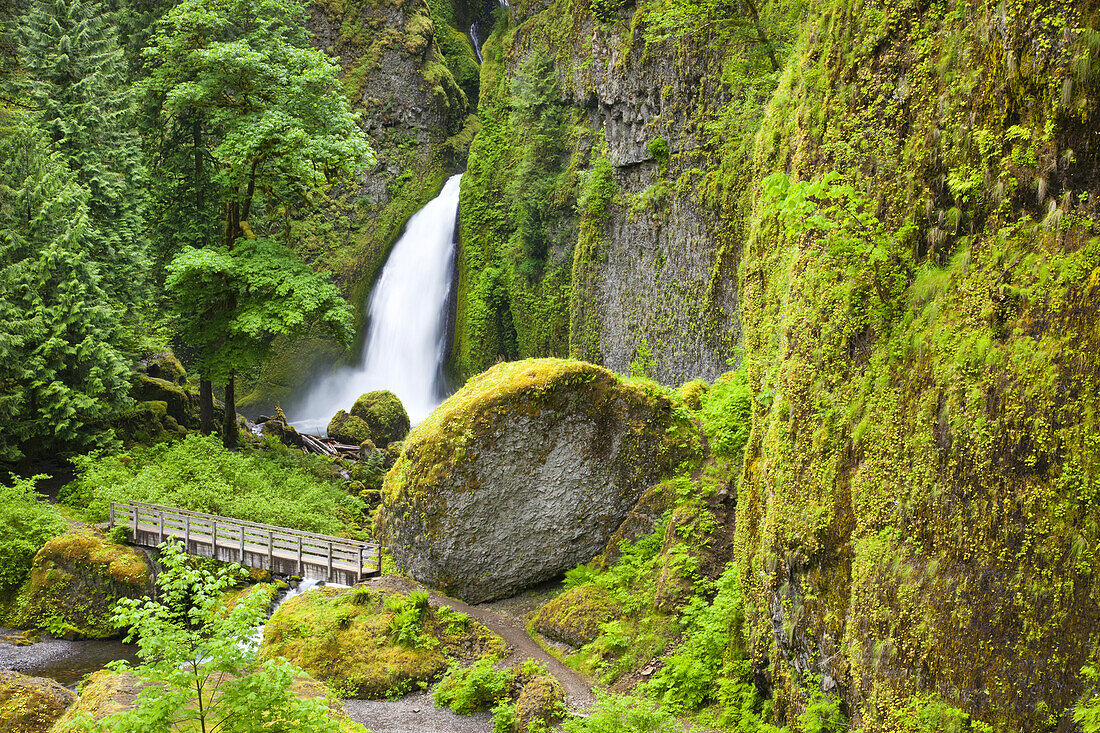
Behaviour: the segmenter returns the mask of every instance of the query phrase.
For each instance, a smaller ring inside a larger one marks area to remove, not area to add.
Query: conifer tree
[[[113,435],[107,424],[128,401],[129,362],[117,347],[123,337],[116,314],[98,281],[97,270],[84,254],[82,239],[88,223],[86,191],[75,182],[59,154],[50,152],[42,132],[18,117],[0,134],[0,238],[0,461],[13,461],[38,448],[52,450],[59,447],[72,450],[113,442]]]
[[[148,266],[144,226],[144,191],[139,138],[133,127],[125,64],[112,14],[101,0],[33,0],[20,27],[20,50],[26,73],[25,86],[29,99],[40,112],[40,124],[81,185],[88,189],[88,225],[83,244],[92,261],[99,266],[101,283],[107,294],[131,315],[145,301]]]

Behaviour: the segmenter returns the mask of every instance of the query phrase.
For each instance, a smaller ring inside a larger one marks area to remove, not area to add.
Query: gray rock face
[[[387,476],[379,524],[398,564],[418,580],[472,603],[503,597],[551,578],[597,555],[631,510],[640,494],[687,454],[693,442],[694,428],[674,415],[667,397],[637,385],[628,385],[601,368],[580,362],[543,359],[501,364],[474,379],[410,434],[401,457]]]
[[[740,340],[736,286],[737,255],[720,251],[721,234],[727,225],[715,210],[702,205],[695,185],[679,185],[681,175],[694,168],[701,173],[713,165],[695,120],[699,110],[719,102],[720,93],[706,75],[716,66],[703,47],[666,44],[648,47],[637,37],[624,58],[622,33],[630,33],[629,24],[620,24],[616,33],[592,32],[591,49],[576,48],[571,75],[566,77],[566,94],[587,112],[589,128],[605,141],[623,203],[612,206],[594,257],[584,297],[591,305],[587,310],[591,322],[571,322],[571,334],[592,330],[598,335],[598,353],[582,355],[619,372],[629,372],[633,361],[651,354],[647,375],[665,384],[678,384],[695,377],[712,380],[729,369],[726,360]],[[660,138],[667,143],[668,159],[657,160],[649,145]],[[589,52],[592,63],[583,62]]]

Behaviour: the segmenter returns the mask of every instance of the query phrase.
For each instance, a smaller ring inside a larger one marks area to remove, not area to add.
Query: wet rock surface
[[[673,413],[668,397],[640,384],[623,382],[606,370],[580,362],[545,359],[500,364],[470,382],[408,436],[400,459],[386,478],[378,524],[398,564],[417,580],[471,603],[505,597],[554,577],[599,553],[633,507],[641,493],[689,453],[694,428]]]

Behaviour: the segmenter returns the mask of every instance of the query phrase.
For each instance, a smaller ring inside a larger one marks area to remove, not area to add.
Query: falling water
[[[442,368],[446,345],[446,305],[451,286],[454,252],[454,230],[458,206],[460,174],[448,180],[439,195],[410,219],[403,234],[394,246],[369,299],[368,312],[369,324],[360,366],[335,370],[317,383],[291,413],[291,421],[300,431],[313,433],[325,430],[330,419],[340,409],[348,410],[360,395],[369,391],[386,389],[395,393],[403,403],[414,425],[422,421],[444,398]]]
[[[476,22],[469,27],[469,35],[479,64],[483,63],[483,59],[481,51],[481,42],[478,36],[478,23]]]

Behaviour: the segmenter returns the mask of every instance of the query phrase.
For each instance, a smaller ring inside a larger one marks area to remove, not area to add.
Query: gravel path
[[[445,708],[438,708],[434,706],[427,692],[419,692],[394,701],[382,700],[344,700],[342,704],[349,717],[367,727],[374,733],[492,733],[493,728],[491,712],[480,712],[469,716],[459,715]]]

